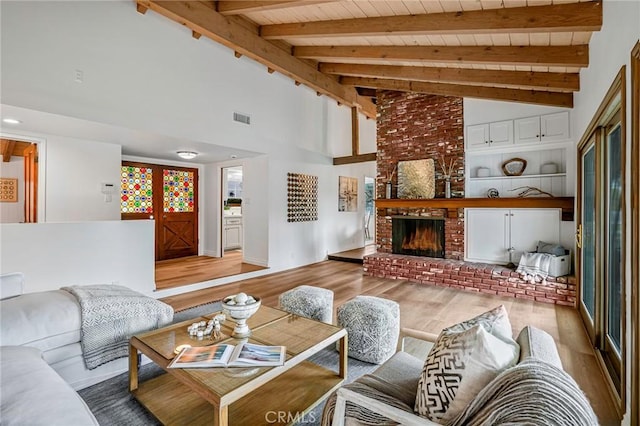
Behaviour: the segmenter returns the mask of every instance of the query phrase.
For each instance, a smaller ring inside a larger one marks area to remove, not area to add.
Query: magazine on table
[[[198,347],[186,347],[178,354],[168,366],[170,368],[194,368],[227,367],[234,366],[239,367],[262,366],[276,366],[283,365],[285,360],[285,346],[266,346],[244,342],[238,345],[220,344]]]

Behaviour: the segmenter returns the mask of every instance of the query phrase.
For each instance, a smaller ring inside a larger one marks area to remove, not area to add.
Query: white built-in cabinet
[[[515,144],[530,144],[563,141],[569,139],[569,125],[568,112],[557,113],[519,119],[514,120],[515,140]]]
[[[545,115],[466,126],[465,193],[466,197],[486,197],[490,190],[497,190],[500,197],[516,197],[528,187],[534,187],[558,197],[573,195],[573,179],[567,179],[567,175],[573,172],[574,161],[572,157],[575,149],[569,135],[569,112],[560,112]],[[503,162],[514,158],[524,159],[528,164],[521,176],[506,176],[502,169]],[[479,141],[486,131],[489,143]],[[496,129],[493,134],[501,137],[492,138],[491,129]],[[550,171],[549,165],[556,169]]]
[[[480,148],[501,146],[513,144],[514,139],[513,124],[513,119],[504,121],[467,126],[467,147],[473,147]]]
[[[237,249],[242,247],[242,218],[234,217],[235,218],[228,217],[224,219],[224,249]]]
[[[511,261],[517,265],[523,252],[535,251],[538,240],[558,244],[560,240],[560,233],[561,213],[560,209],[511,209],[489,208],[471,208],[465,210],[465,260],[469,261],[500,264],[506,264],[510,262],[510,250],[511,252]]]

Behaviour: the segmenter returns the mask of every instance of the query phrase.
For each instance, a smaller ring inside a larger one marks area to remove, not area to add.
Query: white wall
[[[46,222],[101,220],[120,220],[120,213],[119,194],[121,149],[120,145],[53,136],[48,136],[46,151],[47,165],[46,178]],[[101,191],[101,183],[110,183],[115,185],[116,191],[112,196],[112,200],[108,203]]]
[[[116,284],[123,285],[152,297],[155,286],[154,271],[154,247],[153,243],[154,221],[137,221],[119,221],[67,223],[0,224],[0,269],[1,273],[21,272],[25,274],[24,292],[28,293],[58,288],[71,285],[104,284]]]
[[[575,106],[572,114],[577,142],[581,139],[610,86],[622,66],[626,65],[627,112],[626,123],[627,146],[626,161],[626,183],[630,182],[631,173],[638,173],[638,171],[632,171],[630,166],[631,132],[631,103],[630,58],[631,50],[640,38],[640,1],[622,1],[611,0],[603,2],[603,27],[601,31],[594,34],[590,42],[590,64],[588,68],[581,71],[580,80],[582,90],[574,95]],[[630,313],[631,275],[631,221],[630,203],[626,202],[627,207],[626,270],[626,311]],[[627,405],[626,414],[622,424],[630,425],[630,418],[629,397],[631,388],[630,371],[630,347],[627,345],[627,376],[626,380],[627,388]],[[631,327],[630,316],[627,314],[626,334],[625,342],[631,342]],[[630,185],[626,185],[627,193],[625,199],[630,201]]]
[[[13,156],[9,162],[0,161],[0,177],[5,178],[16,178],[18,184],[16,188],[18,197],[17,202],[0,202],[0,223],[19,223],[24,222],[25,217],[24,210],[24,157],[14,157]]]

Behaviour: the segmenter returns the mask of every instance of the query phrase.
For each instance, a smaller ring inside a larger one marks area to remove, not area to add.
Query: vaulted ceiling
[[[579,90],[579,70],[589,65],[589,43],[592,32],[600,30],[602,23],[602,2],[569,0],[284,0],[169,1],[137,0],[137,9],[141,14],[150,9],[190,28],[194,38],[208,37],[234,50],[237,57],[244,55],[264,64],[267,72],[279,72],[289,77],[297,84],[303,84],[346,105],[357,108],[367,116],[375,117],[375,89],[384,89],[568,107],[573,107],[573,92]]]

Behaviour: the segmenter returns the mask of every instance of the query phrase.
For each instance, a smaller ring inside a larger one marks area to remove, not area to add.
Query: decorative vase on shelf
[[[387,182],[385,186],[385,198],[387,199],[391,199],[392,197],[392,184],[391,182]]]
[[[445,198],[451,198],[451,181],[449,176],[445,176]]]

